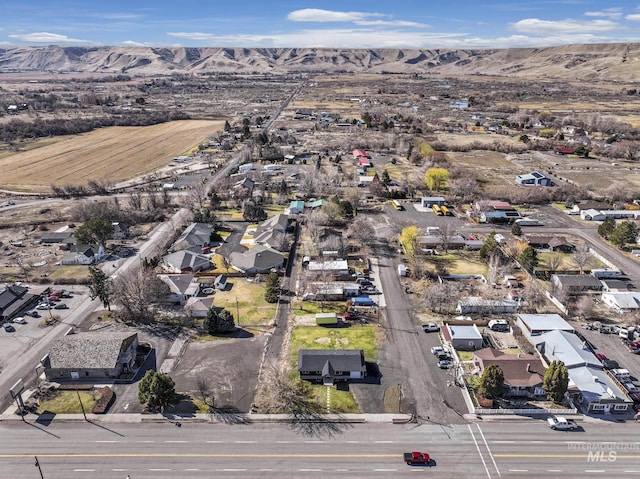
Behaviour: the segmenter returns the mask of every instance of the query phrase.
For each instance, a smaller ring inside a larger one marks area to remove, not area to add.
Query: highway
[[[513,421],[464,424],[454,426],[376,423],[344,424],[342,432],[329,436],[320,434],[308,436],[300,435],[285,423],[257,423],[248,426],[184,422],[181,428],[170,422],[114,423],[51,422],[48,426],[13,422],[0,424],[0,433],[4,439],[0,457],[0,477],[13,478],[37,477],[33,459],[37,456],[45,479],[92,478],[199,478],[224,477],[236,478],[327,477],[413,477],[425,474],[442,478],[523,478],[632,477],[640,473],[640,443],[637,438],[639,424],[620,424],[614,429],[604,422],[585,423],[583,432],[551,431],[543,421],[528,420],[525,427],[521,420]],[[414,450],[427,451],[436,463],[433,467],[407,466],[402,462],[402,453]]]

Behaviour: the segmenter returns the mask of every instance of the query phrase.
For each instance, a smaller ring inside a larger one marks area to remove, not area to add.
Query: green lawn
[[[267,303],[264,298],[264,283],[250,283],[240,276],[236,278],[229,278],[228,283],[232,285],[230,289],[226,291],[216,291],[214,298],[214,307],[219,307],[224,308],[230,311],[236,320],[236,325],[241,326],[262,324],[266,324],[274,320],[276,308],[276,304]],[[237,315],[239,309],[239,319]]]
[[[292,306],[292,310],[295,315],[300,316],[325,312],[334,312],[340,314],[346,311],[347,307],[345,302],[324,302],[324,308],[321,302],[317,301],[296,301]]]
[[[349,391],[338,390],[337,388],[331,388],[329,399],[329,413],[333,414],[346,413],[353,413],[358,414],[362,412],[352,393]],[[318,385],[312,385],[312,393],[318,403],[323,405],[326,409],[327,395],[326,386]]]
[[[87,280],[89,277],[89,271],[88,266],[82,265],[61,265],[56,267],[54,271],[49,274],[49,279],[53,280],[64,279]]]
[[[82,406],[78,399],[78,393],[75,391],[59,391],[56,397],[49,400],[40,400],[39,406],[37,412],[41,414],[46,411],[58,414],[81,414],[83,406],[86,413],[90,413],[96,401],[93,391],[78,391],[82,402]]]
[[[374,326],[356,326],[345,328],[327,328],[316,326],[311,327],[297,327],[293,329],[291,336],[290,358],[296,362],[299,349],[363,349],[366,361],[375,361],[377,358],[377,348],[378,350],[376,330]]]
[[[467,251],[450,251],[447,253],[434,256],[427,256],[427,264],[440,264],[451,274],[481,274],[486,276],[488,271],[488,264],[482,260],[477,252]]]

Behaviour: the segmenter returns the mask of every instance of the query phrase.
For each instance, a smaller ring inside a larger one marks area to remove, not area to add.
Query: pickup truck
[[[408,452],[404,453],[404,460],[406,464],[411,465],[430,465],[432,461],[428,453],[418,452]]]
[[[556,416],[552,416],[547,419],[547,421],[551,429],[556,430],[574,430],[580,427],[573,421],[567,419],[563,417]]]

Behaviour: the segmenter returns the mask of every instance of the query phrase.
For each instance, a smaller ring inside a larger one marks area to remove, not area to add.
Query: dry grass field
[[[167,165],[173,158],[182,154],[223,128],[223,122],[217,121],[187,120],[142,127],[112,127],[97,130],[81,135],[48,139],[33,143],[23,151],[0,158],[0,168],[3,173],[0,180],[0,188],[18,191],[47,191],[52,184],[85,184],[91,180],[98,180],[110,183],[115,183],[149,173]]]

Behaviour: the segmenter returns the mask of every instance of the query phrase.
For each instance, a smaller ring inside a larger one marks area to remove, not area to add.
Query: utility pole
[[[85,410],[83,404],[83,403],[79,394],[79,390],[77,387],[76,390],[77,395],[81,408],[84,419],[84,420],[88,422],[88,421]]]
[[[37,467],[40,474],[41,479],[44,479],[43,473],[38,460],[37,456],[34,456],[35,462],[35,467]]]

